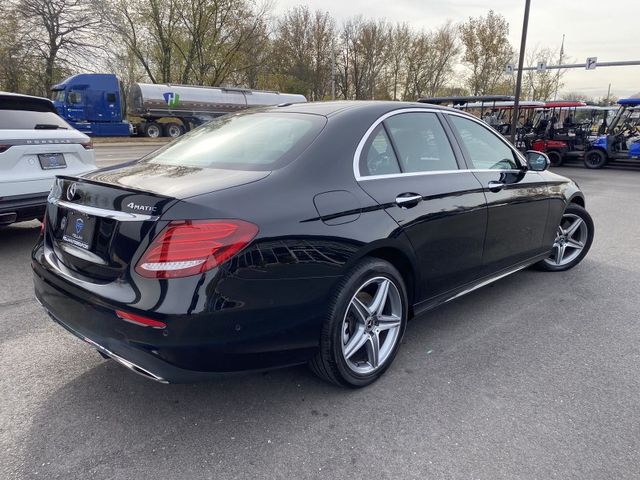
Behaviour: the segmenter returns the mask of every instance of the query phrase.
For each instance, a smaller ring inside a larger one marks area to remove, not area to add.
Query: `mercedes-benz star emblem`
[[[77,185],[76,183],[72,183],[68,188],[67,193],[67,199],[70,201],[75,197]]]

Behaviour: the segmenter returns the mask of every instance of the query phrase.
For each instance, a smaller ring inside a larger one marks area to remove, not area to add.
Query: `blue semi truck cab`
[[[129,136],[131,132],[131,126],[126,120],[124,100],[125,96],[118,78],[112,74],[79,74],[70,77],[58,84],[52,87],[52,99],[59,114],[75,128],[91,136]]]

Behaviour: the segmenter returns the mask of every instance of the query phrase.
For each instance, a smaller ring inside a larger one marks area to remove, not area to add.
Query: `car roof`
[[[334,116],[344,112],[357,110],[361,111],[365,110],[376,111],[385,110],[389,111],[406,108],[435,109],[445,111],[459,111],[451,108],[437,105],[413,102],[383,101],[385,100],[348,100],[344,101],[325,101],[304,103],[288,104],[284,104],[273,107],[269,107],[261,111],[285,111],[295,113],[308,113],[322,115],[328,117]]]
[[[0,110],[27,110],[58,113],[52,101],[46,98],[0,91]]]

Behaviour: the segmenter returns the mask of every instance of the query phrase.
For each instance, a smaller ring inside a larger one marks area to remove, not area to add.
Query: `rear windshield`
[[[26,129],[30,130],[35,129],[69,129],[70,127],[65,121],[53,112],[46,112],[40,111],[4,109],[0,104],[0,129]]]
[[[146,157],[144,161],[157,164],[244,170],[272,170],[286,165],[302,153],[319,134],[326,122],[325,117],[309,114],[252,112],[224,116],[210,122],[190,132],[174,142]]]

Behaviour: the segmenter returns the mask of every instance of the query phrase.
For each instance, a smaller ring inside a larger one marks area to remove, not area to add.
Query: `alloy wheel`
[[[351,299],[342,323],[342,355],[349,369],[356,373],[365,375],[375,372],[383,366],[392,353],[400,337],[403,314],[403,306],[399,290],[393,281],[385,277],[376,277],[365,282]]]
[[[585,247],[588,236],[588,227],[584,220],[579,216],[571,213],[567,213],[563,215],[560,225],[558,228],[556,238],[553,245],[552,255],[543,261],[552,266],[559,267],[564,266],[570,263],[578,257]]]

